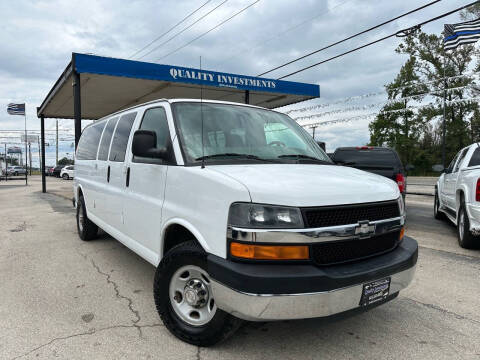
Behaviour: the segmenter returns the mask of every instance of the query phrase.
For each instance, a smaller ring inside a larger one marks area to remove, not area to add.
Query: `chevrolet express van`
[[[225,102],[178,99],[153,101],[106,116],[85,128],[78,144],[74,185],[78,232],[81,239],[87,241],[95,238],[99,227],[156,267],[153,294],[158,312],[166,327],[178,338],[195,345],[208,346],[226,338],[238,328],[242,320],[263,321],[325,317],[340,313],[371,308],[395,298],[413,279],[417,258],[417,242],[404,236],[405,208],[397,184],[390,179],[356,169],[335,165],[306,131],[285,114],[253,106]]]

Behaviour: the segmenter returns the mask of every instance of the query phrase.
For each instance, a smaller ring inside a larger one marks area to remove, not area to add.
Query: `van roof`
[[[97,121],[103,120],[112,116],[130,111],[137,108],[149,105],[166,102],[170,104],[180,102],[197,102],[221,104],[227,104],[231,105],[248,107],[261,109],[270,111],[279,112],[274,110],[265,108],[258,106],[249,104],[245,104],[234,102],[216,100],[202,99],[204,100],[197,99],[181,98],[176,99],[160,99],[154,100],[140,104],[124,109],[118,111],[107,115]]]

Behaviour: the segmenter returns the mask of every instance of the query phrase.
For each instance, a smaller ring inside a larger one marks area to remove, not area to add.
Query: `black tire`
[[[98,226],[88,219],[84,200],[82,195],[80,196],[78,201],[76,214],[77,230],[80,238],[85,241],[89,241],[95,239],[98,233]]]
[[[444,213],[440,211],[439,210],[440,203],[439,202],[438,192],[439,191],[435,190],[434,203],[434,218],[440,220],[444,220],[446,217]]]
[[[171,249],[164,257],[157,268],[154,280],[154,297],[157,310],[164,324],[170,332],[178,338],[193,345],[207,347],[215,344],[226,339],[234,333],[239,327],[243,321],[217,308],[213,318],[206,324],[199,326],[192,325],[181,319],[174,309],[170,298],[169,291],[171,279],[178,269],[187,265],[199,267],[206,272],[207,268],[206,254],[196,241],[189,241],[176,246]]]
[[[463,198],[458,212],[457,221],[457,237],[459,245],[463,248],[468,249],[472,249],[477,247],[479,243],[479,237],[473,235],[470,231],[470,225],[468,216],[465,205],[463,200]]]
[[[63,177],[64,180],[68,180],[69,179],[69,175],[65,173],[64,173],[62,177]]]

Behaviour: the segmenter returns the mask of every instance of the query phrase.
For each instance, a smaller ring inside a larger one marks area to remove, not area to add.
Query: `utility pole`
[[[58,166],[58,148],[59,144],[58,131],[58,120],[56,120],[56,166]]]
[[[31,148],[31,144],[32,143],[28,142],[29,159],[30,161],[29,160],[30,170],[30,177],[32,174],[32,159]]]
[[[8,173],[8,168],[7,151],[7,145],[5,142],[5,181],[7,181]]]
[[[37,136],[38,149],[39,157],[39,167],[40,171],[44,171],[44,169],[42,169],[42,159],[41,159],[40,138],[41,137]]]

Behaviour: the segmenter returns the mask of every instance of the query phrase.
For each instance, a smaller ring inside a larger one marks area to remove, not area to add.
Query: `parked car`
[[[457,226],[457,236],[459,245],[464,248],[473,248],[480,245],[480,144],[476,143],[460,150],[439,178],[435,186],[434,215],[437,219],[447,218]]]
[[[337,148],[332,156],[332,160],[337,164],[342,165],[349,166],[386,177],[396,182],[400,192],[405,199],[406,193],[406,173],[403,165],[396,151],[390,148],[367,146],[360,146],[356,147],[343,147]]]
[[[51,175],[53,172],[54,167],[50,166],[45,166],[45,175],[47,176],[51,176]]]
[[[24,167],[20,166],[10,166],[12,167],[8,167],[8,175],[13,176],[24,175],[26,174],[26,170]]]
[[[254,106],[216,101],[180,100],[157,100],[114,113],[86,127],[81,135],[76,154],[74,187],[77,228],[80,238],[85,241],[94,239],[100,227],[156,267],[153,294],[158,312],[166,327],[178,338],[199,346],[212,345],[232,334],[244,320],[261,321],[323,317],[351,310],[363,310],[391,300],[413,280],[417,258],[417,242],[404,236],[405,206],[397,185],[386,178],[351,168],[334,165],[325,153],[305,130],[285,114]]]
[[[72,165],[68,166],[66,166],[62,169],[60,173],[60,177],[66,180],[73,179],[74,177],[74,166]]]
[[[60,177],[61,170],[67,165],[58,165],[56,166],[55,166],[52,172],[52,175],[56,177]]]

